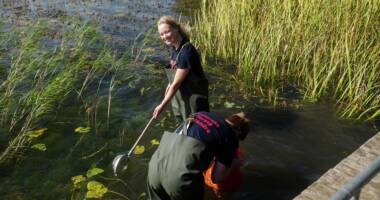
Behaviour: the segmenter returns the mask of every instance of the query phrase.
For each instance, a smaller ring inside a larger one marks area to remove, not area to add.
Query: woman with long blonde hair
[[[160,37],[166,45],[170,47],[172,51],[169,65],[166,71],[167,76],[169,80],[169,83],[166,88],[164,98],[159,105],[157,105],[153,112],[153,117],[157,118],[171,100],[174,113],[179,122],[185,120],[190,114],[201,111],[209,111],[208,92],[208,81],[204,73],[201,63],[200,57],[195,47],[189,42],[189,33],[185,26],[177,21],[172,16],[162,16],[158,22],[158,30]]]

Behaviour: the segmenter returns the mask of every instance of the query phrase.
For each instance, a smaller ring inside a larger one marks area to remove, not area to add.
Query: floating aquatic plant
[[[71,177],[71,180],[75,189],[79,189],[81,186],[79,185],[87,180],[87,178],[86,177],[82,175],[78,175],[78,176]]]
[[[103,173],[105,171],[102,169],[97,167],[93,167],[86,172],[86,176],[82,175],[78,175],[70,178],[73,185],[73,192],[72,190],[74,196],[77,195],[81,196],[80,194],[84,186],[86,187],[85,195],[84,198],[94,198],[98,199],[103,197],[108,193],[110,193],[118,196],[124,199],[129,199],[128,197],[110,189],[102,183],[97,180],[94,180],[94,178],[99,178],[110,181],[116,181],[120,182],[124,185],[127,186],[125,182],[119,179],[109,178],[98,176]],[[78,192],[80,193],[75,193]]]
[[[91,129],[90,127],[77,127],[74,131],[77,133],[84,134],[89,133]]]
[[[102,173],[104,172],[104,170],[100,168],[94,167],[87,171],[86,176],[88,178],[89,178]]]
[[[229,109],[235,107],[235,103],[234,102],[230,102],[226,101],[224,104],[224,107]]]
[[[30,147],[33,149],[35,149],[41,151],[46,151],[47,149],[46,145],[42,143],[38,143],[40,144],[35,144]]]
[[[153,139],[152,141],[151,139],[151,145],[159,145],[160,143],[157,139]]]
[[[133,153],[138,155],[139,154],[143,154],[145,151],[145,147],[141,145],[137,145],[133,152]]]
[[[38,138],[39,137],[43,135],[47,129],[48,128],[40,128],[42,129],[38,129],[33,131],[29,131],[27,134],[30,139]]]
[[[102,198],[104,194],[106,194],[108,192],[108,188],[101,183],[96,181],[91,181],[87,183],[87,188],[88,190],[86,194],[86,198]]]
[[[30,138],[36,137],[44,131],[33,132],[41,122],[46,122],[53,119],[55,114],[68,98],[76,95],[82,97],[85,93],[88,86],[96,81],[100,82],[107,76],[115,72],[124,62],[118,62],[114,54],[107,45],[106,41],[97,31],[95,27],[89,24],[73,22],[62,30],[53,30],[54,25],[50,26],[48,21],[39,21],[20,31],[14,31],[13,34],[20,34],[15,38],[15,42],[3,42],[5,37],[1,37],[0,48],[11,49],[14,51],[7,51],[8,54],[3,54],[4,59],[10,59],[10,66],[6,66],[6,74],[0,88],[0,124],[5,128],[9,130],[10,141],[8,147],[3,150],[0,155],[0,164],[12,158],[16,155],[21,155],[31,143]],[[50,46],[45,44],[50,40],[60,40],[59,44]],[[49,34],[54,31],[60,33],[54,34]],[[108,102],[110,105],[110,97]]]

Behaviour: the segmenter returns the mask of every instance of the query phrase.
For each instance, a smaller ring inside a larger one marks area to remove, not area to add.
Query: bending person
[[[249,130],[249,121],[242,112],[224,118],[216,114],[205,112],[194,113],[193,117],[185,121],[176,131],[177,134],[168,132],[164,132],[159,146],[151,158],[148,169],[148,189],[149,199],[157,200],[160,199],[203,199],[204,191],[204,180],[203,173],[209,166],[212,161],[216,162],[211,177],[213,183],[220,183],[229,175],[237,149],[239,145],[239,140],[244,140]]]
[[[158,22],[158,31],[162,40],[163,40],[165,44],[171,47],[172,51],[170,62],[170,66],[165,71],[169,80],[165,93],[164,99],[162,101],[154,110],[153,115],[156,119],[164,109],[167,104],[171,101],[174,114],[180,122],[185,120],[190,114],[201,111],[209,111],[208,94],[208,81],[205,76],[201,64],[200,57],[195,48],[189,41],[189,34],[182,24],[178,23],[172,16],[162,16]]]

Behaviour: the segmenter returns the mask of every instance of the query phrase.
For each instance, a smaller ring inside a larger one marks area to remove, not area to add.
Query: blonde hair
[[[171,27],[178,30],[180,35],[185,39],[188,40],[190,39],[190,34],[188,26],[185,25],[177,21],[174,17],[170,16],[162,16],[158,21],[157,26],[161,25],[162,24],[167,24]]]

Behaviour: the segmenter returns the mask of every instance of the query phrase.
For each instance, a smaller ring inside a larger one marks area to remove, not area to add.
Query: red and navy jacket
[[[232,161],[234,157],[236,151],[239,145],[239,141],[237,137],[228,123],[224,119],[224,118],[216,114],[207,112],[200,112],[193,114],[191,120],[192,122],[186,132],[187,136],[194,138],[200,141],[206,145],[206,147],[210,149],[211,153],[215,156],[217,160],[226,166],[231,168]],[[180,133],[183,128],[184,122],[176,131],[176,133]]]

